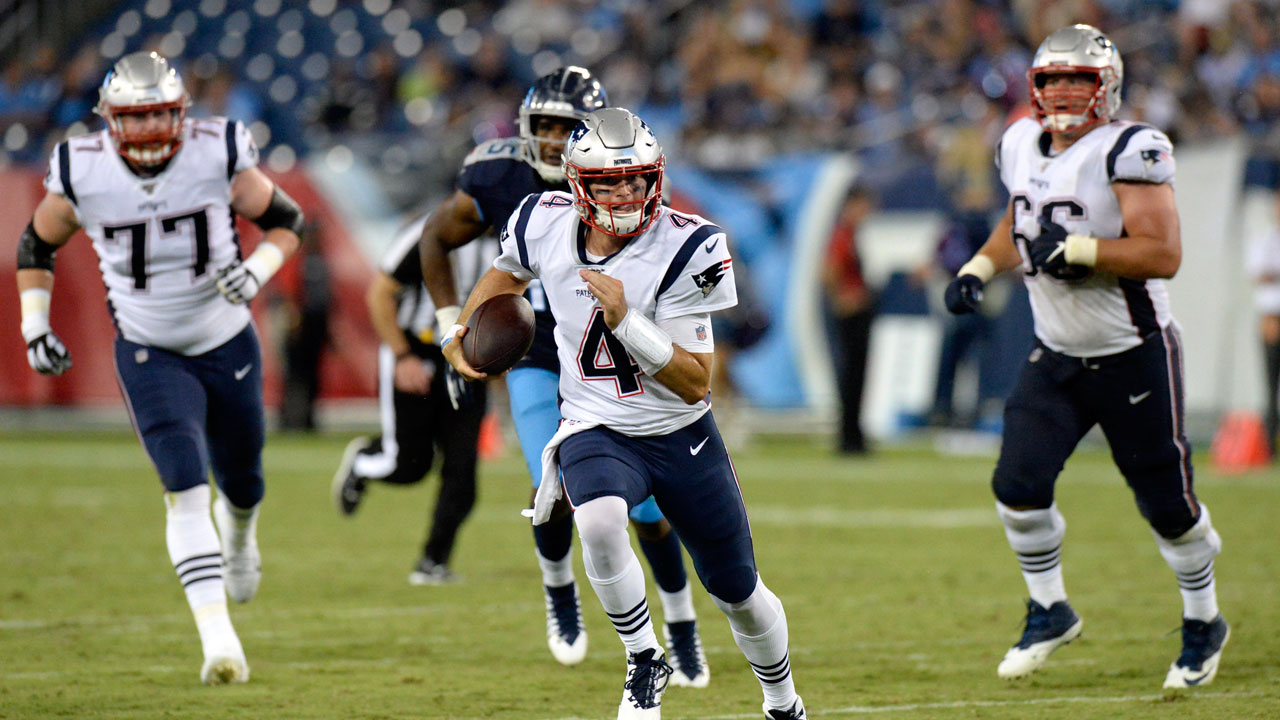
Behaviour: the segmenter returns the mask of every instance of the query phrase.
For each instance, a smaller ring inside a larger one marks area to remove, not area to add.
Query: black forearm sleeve
[[[33,223],[29,222],[22,234],[18,243],[17,262],[17,269],[42,269],[54,272],[54,258],[57,247],[41,239],[36,233]]]
[[[303,232],[304,224],[304,218],[301,207],[287,194],[276,185],[269,205],[265,212],[252,221],[265,231],[276,228],[281,228],[289,230],[301,237]]]

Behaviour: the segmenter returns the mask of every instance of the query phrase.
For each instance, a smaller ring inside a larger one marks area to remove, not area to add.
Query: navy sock
[[[573,523],[573,513],[567,513],[561,518],[551,520],[541,525],[532,526],[536,546],[542,557],[552,561],[558,561],[566,557],[569,552],[571,544]]]
[[[653,542],[640,539],[639,544],[653,571],[654,580],[663,591],[671,593],[681,590],[686,586],[688,580],[683,561],[680,542],[675,532],[671,531],[663,539]]]

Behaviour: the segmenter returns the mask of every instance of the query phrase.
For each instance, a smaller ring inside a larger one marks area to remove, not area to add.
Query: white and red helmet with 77
[[[181,78],[164,57],[154,52],[140,51],[123,56],[108,74],[99,90],[99,101],[94,111],[103,117],[118,152],[131,162],[144,167],[160,165],[173,156],[181,147],[187,110],[191,102]],[[122,120],[124,115],[143,115],[158,111],[167,111],[171,120],[162,130],[138,132],[126,129]]]
[[[1092,127],[1115,118],[1121,104],[1121,89],[1123,82],[1123,63],[1117,49],[1106,35],[1093,26],[1078,24],[1059,29],[1047,37],[1037,49],[1027,76],[1033,113],[1044,129],[1052,133],[1074,132]],[[1089,75],[1094,79],[1093,87],[1069,86],[1046,87],[1049,76],[1062,75]]]

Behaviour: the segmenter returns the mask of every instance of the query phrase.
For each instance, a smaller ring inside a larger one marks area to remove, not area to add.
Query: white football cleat
[[[543,586],[546,610],[547,644],[554,658],[562,665],[571,666],[581,663],[585,657],[588,645],[587,634],[582,625],[580,605],[576,583],[572,582],[560,587]]]
[[[659,648],[651,648],[639,653],[632,653],[628,655],[627,675],[624,684],[624,690],[617,716],[618,720],[661,720],[661,698],[667,687],[672,670],[665,660],[665,653]]]
[[[1019,642],[1010,648],[999,665],[997,672],[999,677],[1008,680],[1022,678],[1041,668],[1057,648],[1069,643],[1081,634],[1083,622],[1066,601],[1056,602],[1048,610],[1033,600],[1028,602],[1025,631]]]
[[[232,636],[231,641],[223,646],[210,652],[206,652],[201,672],[201,681],[207,685],[218,685],[236,683],[244,683],[249,680],[250,670],[242,648],[237,638]]]
[[[256,539],[256,515],[240,527],[227,505],[226,496],[219,495],[213,506],[213,515],[221,541],[223,560],[223,578],[228,596],[237,603],[246,603],[255,596],[261,579],[261,558]]]

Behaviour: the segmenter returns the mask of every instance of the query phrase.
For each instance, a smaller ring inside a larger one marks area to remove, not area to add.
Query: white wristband
[[[440,347],[443,349],[447,344],[455,339],[458,332],[465,328],[465,326],[460,324],[455,323],[449,327],[447,331],[441,336],[440,343]]]
[[[1098,238],[1086,235],[1073,234],[1066,236],[1064,253],[1065,261],[1069,264],[1081,265],[1091,267],[1095,266],[1097,261]]]
[[[50,332],[49,315],[51,296],[50,291],[42,288],[31,288],[20,293],[21,321],[21,331],[25,341],[29,342],[34,339]]]
[[[957,273],[957,277],[966,274],[973,275],[980,279],[984,284],[990,281],[995,274],[995,267],[993,262],[985,255],[981,254],[977,254],[961,267]]]
[[[461,309],[458,305],[451,305],[436,309],[435,316],[437,324],[436,327],[442,330],[449,328],[454,325],[456,325]]]
[[[653,377],[670,362],[674,354],[674,345],[669,335],[650,320],[633,309],[629,309],[621,322],[611,332],[622,343],[646,374]]]
[[[283,251],[275,243],[267,241],[261,241],[254,251],[244,262],[245,267],[252,272],[260,285],[264,285],[283,265],[285,258]]]

